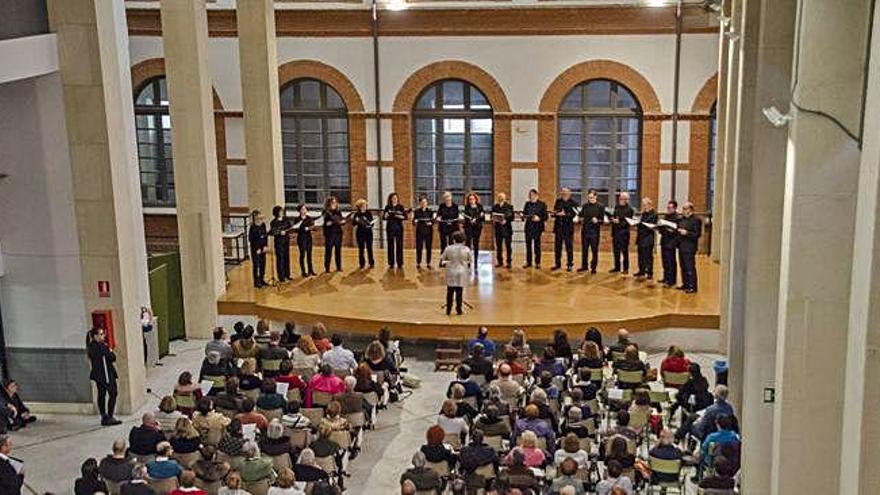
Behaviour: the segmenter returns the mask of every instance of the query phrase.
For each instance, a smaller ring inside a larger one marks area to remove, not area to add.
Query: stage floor
[[[587,326],[596,326],[608,334],[623,326],[635,332],[664,328],[719,328],[719,267],[705,256],[696,258],[701,292],[690,294],[664,288],[657,282],[640,282],[629,276],[607,273],[611,264],[611,253],[601,252],[598,274],[559,271],[551,272],[552,256],[541,271],[522,268],[523,254],[514,252],[514,266],[512,270],[494,268],[492,253],[481,252],[478,271],[465,289],[464,300],[470,305],[462,316],[445,316],[445,285],[443,269],[435,268],[416,270],[414,250],[405,251],[405,269],[392,271],[386,268],[384,250],[376,250],[377,266],[374,270],[358,270],[357,251],[347,247],[343,252],[343,272],[323,273],[305,280],[299,277],[278,287],[252,288],[251,263],[247,262],[228,271],[228,288],[217,303],[221,315],[252,315],[277,321],[293,321],[306,327],[320,320],[331,329],[360,334],[375,334],[381,326],[388,326],[397,335],[423,339],[454,338],[472,335],[479,325],[488,325],[495,334],[506,335],[517,327],[524,327],[530,337],[546,337],[559,327],[579,336]],[[316,269],[323,269],[323,248],[315,248]],[[295,258],[291,265],[293,273],[299,273]],[[660,276],[658,256],[655,271],[655,278]],[[630,268],[637,266],[633,255]]]

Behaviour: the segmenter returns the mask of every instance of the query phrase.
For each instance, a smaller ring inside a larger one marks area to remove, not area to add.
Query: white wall
[[[5,336],[8,347],[57,348],[83,348],[86,317],[83,297],[76,221],[73,208],[73,195],[65,125],[60,77],[56,74],[0,85],[0,171],[9,176],[0,181],[0,233],[5,261],[6,275],[0,281]]]

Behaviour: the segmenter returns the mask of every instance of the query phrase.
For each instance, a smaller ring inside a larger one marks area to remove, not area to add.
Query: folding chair
[[[439,477],[443,478],[444,477],[448,477],[450,473],[448,463],[444,461],[438,462],[432,462],[428,461],[430,462],[426,462],[426,467],[433,469],[437,473]]]
[[[182,467],[186,469],[190,469],[197,461],[201,459],[201,454],[198,451],[190,453],[179,453],[175,452],[172,456]]]
[[[277,456],[272,456],[273,465],[276,472],[278,472],[284,468],[292,468],[292,462],[289,453],[284,453]]]
[[[289,388],[287,393],[287,397],[286,397],[288,402],[294,401],[302,402],[302,394],[300,389],[296,388]]]
[[[262,361],[262,369],[265,373],[267,371],[271,373],[269,374],[276,373],[279,371],[282,360],[278,359],[268,359]]]
[[[283,411],[279,408],[268,410],[258,408],[257,411],[266,417],[267,421],[271,421],[274,419],[280,420],[283,415]]]
[[[503,437],[499,435],[489,436],[484,437],[484,440],[487,445],[491,447],[497,452],[502,452],[505,450],[503,445],[504,441]]]
[[[654,483],[653,480],[649,480],[648,488],[650,493],[655,488],[667,494],[669,489],[675,489],[680,493],[684,493],[684,486],[680,476],[681,472],[681,459],[667,460],[669,459],[660,459],[653,456],[649,456],[649,463],[652,473],[668,475],[675,475],[677,481],[673,482],[662,482]]]
[[[194,396],[191,394],[176,394],[176,392],[173,396],[178,407],[179,408],[183,408],[191,410],[196,407],[196,402]]]
[[[617,377],[618,383],[636,386],[642,384],[644,380],[644,374],[642,370],[637,371],[617,370]]]
[[[285,433],[289,436],[290,440],[290,444],[294,447],[300,450],[304,449],[309,445],[310,441],[310,436],[311,432],[307,429],[293,429],[285,428]]]
[[[642,410],[636,410],[630,412],[630,419],[629,426],[634,429],[640,430],[644,428],[648,423],[649,419],[648,413]]]
[[[299,411],[310,420],[311,424],[317,427],[323,418],[324,412],[322,408],[304,408]]]
[[[313,375],[314,375],[316,370],[313,368],[294,368],[292,371],[294,375],[300,376],[303,381],[308,382]]]
[[[495,478],[496,476],[495,469],[492,463],[480,466],[474,470],[474,474],[481,476],[485,480],[487,481]]]
[[[327,473],[331,475],[331,477],[337,475],[337,467],[336,460],[335,456],[327,456],[325,457],[316,457],[315,459],[316,465]]]
[[[348,450],[351,445],[351,436],[350,432],[346,431],[332,431],[329,437],[330,440],[335,442],[339,445],[342,450]]]
[[[178,481],[176,477],[174,478],[170,478],[158,480],[150,480],[148,484],[153,488],[157,495],[168,495],[172,492],[178,488]]]
[[[690,378],[690,372],[673,372],[665,371],[661,373],[664,386],[674,388],[679,388],[687,382]]]
[[[257,401],[261,392],[260,389],[255,389],[251,390],[244,390],[240,391],[242,395],[255,402]]]
[[[329,393],[315,390],[311,392],[312,404],[313,407],[326,407],[333,399],[333,395]]]
[[[450,445],[455,451],[460,450],[461,446],[461,438],[459,434],[453,434],[447,433],[444,438],[444,443]]]

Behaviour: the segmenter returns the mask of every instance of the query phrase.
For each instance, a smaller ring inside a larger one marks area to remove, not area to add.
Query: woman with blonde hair
[[[538,467],[542,466],[546,458],[544,451],[537,446],[537,436],[532,430],[525,430],[520,437],[520,444],[515,448],[505,457],[504,462],[507,465],[511,465],[514,451],[519,451],[524,457],[526,467]]]
[[[352,220],[355,230],[355,236],[358,249],[359,261],[359,265],[360,269],[364,269],[368,260],[370,268],[374,268],[375,264],[373,249],[373,226],[374,218],[367,208],[367,201],[361,197],[355,203],[355,210],[352,216]]]
[[[256,390],[260,389],[262,385],[262,378],[257,372],[257,363],[255,358],[246,358],[243,361],[239,371],[239,389],[244,392]]]
[[[159,404],[158,411],[154,415],[156,420],[159,425],[162,432],[169,438],[173,433],[178,419],[185,417],[177,408],[177,404],[173,396],[167,395],[162,398]]]
[[[295,369],[316,369],[321,360],[319,351],[312,337],[307,335],[301,336],[292,352],[292,356],[291,361]]]
[[[201,435],[194,426],[192,421],[189,418],[183,417],[177,420],[174,433],[170,441],[173,451],[177,454],[190,454],[199,451],[201,444]]]
[[[241,475],[238,471],[232,470],[227,476],[225,482],[225,486],[221,487],[218,492],[218,495],[252,495],[242,488],[244,484]]]
[[[278,475],[275,482],[275,486],[269,488],[268,495],[300,495],[305,494],[305,492],[296,487],[296,478],[294,472],[289,468],[285,467],[278,471]]]
[[[446,435],[458,435],[462,437],[466,436],[469,430],[468,424],[465,419],[461,417],[457,417],[457,413],[458,407],[455,401],[451,399],[447,399],[443,403],[440,413],[437,420],[437,425],[441,427]]]

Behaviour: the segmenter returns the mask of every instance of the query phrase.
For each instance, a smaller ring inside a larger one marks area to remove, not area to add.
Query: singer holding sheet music
[[[589,189],[586,202],[583,205],[579,215],[580,221],[582,222],[581,235],[582,252],[581,253],[581,265],[577,272],[583,272],[588,270],[588,260],[590,254],[589,269],[592,274],[595,274],[598,262],[598,252],[601,228],[605,217],[605,206],[598,202],[598,196],[595,189]]]
[[[473,262],[471,250],[463,244],[465,237],[461,231],[457,231],[452,234],[452,243],[442,252],[441,257],[440,264],[446,268],[446,282],[447,286],[446,301],[446,314],[450,315],[454,298],[455,301],[456,314],[462,315],[463,293],[463,287],[467,282],[469,271],[469,267]]]
[[[528,268],[532,267],[533,255],[536,268],[540,269],[541,265],[541,236],[544,230],[548,215],[546,203],[540,200],[538,190],[533,188],[529,192],[529,197],[523,208],[523,216],[525,223],[526,257],[526,263],[523,268]]]
[[[248,235],[252,265],[252,271],[253,283],[255,288],[261,288],[266,285],[264,280],[265,274],[265,267],[268,242],[268,234],[264,220],[260,210],[256,209],[251,214],[251,224],[249,228]]]
[[[629,204],[629,194],[626,192],[620,192],[617,199],[617,202],[612,213],[609,217],[612,224],[612,238],[614,262],[614,266],[610,273],[617,273],[621,272],[625,274],[629,272],[629,260],[630,224],[626,221],[633,218],[634,211]]]
[[[329,196],[325,201],[324,210],[322,214],[323,220],[323,233],[325,245],[324,256],[324,264],[325,272],[329,272],[331,264],[331,257],[335,258],[335,263],[336,271],[342,271],[341,249],[343,232],[342,227],[345,222],[337,200],[335,196]]]
[[[660,234],[661,258],[663,269],[663,277],[662,282],[665,287],[670,288],[675,286],[677,282],[677,268],[676,251],[679,240],[679,235],[677,231],[677,225],[681,215],[677,212],[678,204],[676,200],[668,200],[666,208],[666,213],[663,220],[670,222],[676,226],[663,226],[659,227]]]
[[[474,260],[473,267],[476,272],[477,269],[477,262],[479,258],[479,244],[485,218],[485,212],[483,206],[481,205],[479,196],[475,192],[470,192],[466,197],[463,215],[464,213],[466,245],[472,250],[472,255]]]
[[[458,230],[459,213],[459,207],[453,201],[451,193],[447,191],[443,193],[443,201],[438,207],[439,228],[438,228],[440,240],[440,250],[441,254],[451,242],[451,237],[452,233]]]
[[[640,279],[653,279],[653,274],[655,239],[655,229],[657,228],[658,216],[654,207],[653,202],[650,198],[646,197],[641,200],[641,213],[640,222],[637,227],[636,245],[637,249],[638,265],[638,271],[633,277]]]
[[[697,292],[697,275],[695,257],[698,247],[699,240],[702,230],[702,220],[694,214],[694,208],[692,202],[685,202],[682,207],[682,216],[678,224],[678,232],[680,236],[678,249],[679,255],[679,262],[681,266],[683,284],[679,289],[689,294]]]
[[[272,209],[273,219],[270,223],[269,234],[273,237],[275,252],[277,278],[279,282],[284,282],[290,279],[290,261],[289,257],[290,239],[289,231],[291,230],[291,226],[290,220],[286,217],[284,207],[277,205]]]
[[[504,266],[503,247],[506,251],[506,266],[510,270],[512,261],[512,226],[515,216],[513,205],[507,202],[507,196],[503,193],[497,194],[497,202],[492,208],[492,219],[494,227],[495,242],[496,248],[496,267]]]
[[[571,271],[573,266],[573,248],[574,220],[576,213],[577,203],[572,198],[571,190],[568,188],[561,188],[560,197],[556,199],[553,210],[554,222],[554,245],[555,263],[552,270],[557,270],[561,269],[562,251],[564,246],[566,253],[566,265],[567,271]]]
[[[434,211],[429,207],[427,195],[423,194],[419,196],[419,202],[418,206],[413,213],[413,221],[416,231],[416,256],[417,268],[420,268],[423,257],[423,251],[427,267],[431,268],[434,215]]]
[[[316,228],[314,219],[308,215],[308,208],[304,203],[298,206],[299,218],[297,224],[295,225],[297,234],[297,243],[299,254],[299,263],[302,277],[315,276],[316,274],[313,268],[312,255],[313,241],[311,232]]]
[[[352,215],[352,221],[354,226],[356,242],[358,248],[359,264],[360,269],[364,269],[368,261],[370,268],[374,268],[375,264],[373,249],[373,226],[374,218],[367,208],[367,201],[361,197],[355,203],[355,210]]]
[[[404,227],[403,223],[407,217],[405,208],[400,204],[397,192],[392,192],[388,196],[386,205],[384,209],[384,216],[386,223],[387,249],[387,255],[388,267],[393,269],[395,265],[399,268],[403,268],[403,241]]]

